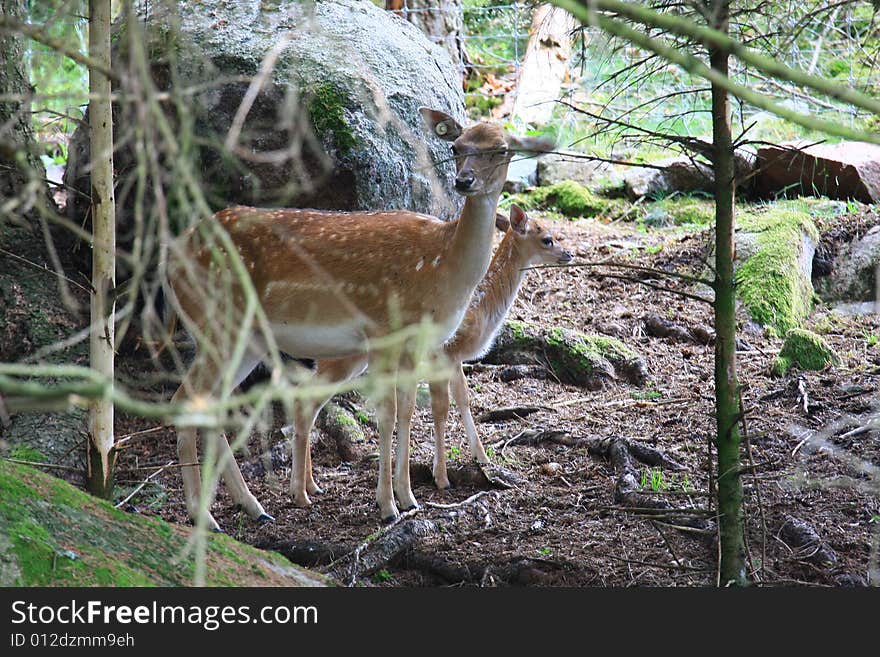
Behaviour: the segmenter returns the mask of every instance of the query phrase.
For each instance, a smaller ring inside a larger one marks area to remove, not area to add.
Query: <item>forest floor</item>
[[[477,477],[440,492],[430,477],[433,445],[430,404],[420,403],[413,423],[413,491],[422,506],[390,527],[381,523],[376,503],[377,435],[369,427],[352,460],[342,461],[334,442],[316,431],[311,438],[315,475],[324,491],[307,510],[294,507],[288,495],[289,461],[280,431],[281,412],[273,431],[252,437],[249,457],[239,455],[249,486],[276,521],[259,525],[233,506],[221,484],[212,512],[228,534],[254,545],[273,548],[319,570],[331,570],[346,584],[352,568],[358,584],[389,586],[527,585],[532,586],[700,586],[717,584],[717,528],[712,497],[714,482],[713,345],[651,336],[643,319],[653,313],[686,329],[713,324],[710,305],[632,281],[600,276],[596,268],[555,268],[530,271],[510,318],[619,337],[644,357],[651,377],[644,387],[615,382],[596,392],[535,378],[501,382],[498,367],[477,366],[468,373],[473,415],[508,406],[544,406],[526,418],[477,424],[493,463],[520,477],[514,488],[497,488]],[[847,315],[819,306],[806,325],[822,333],[841,357],[841,364],[820,372],[789,371],[783,378],[773,378],[768,369],[782,342],[754,325],[741,309],[737,357],[744,406],[747,465],[744,477],[749,577],[762,585],[865,585],[880,521],[880,492],[858,463],[880,464],[879,432],[856,432],[857,420],[831,429],[823,447],[802,443],[806,429],[819,430],[847,418],[865,418],[876,406],[880,375],[880,328],[877,315]],[[661,269],[703,274],[710,232],[677,228],[644,230],[631,223],[547,220],[580,262],[613,259]],[[634,460],[643,503],[621,498],[619,473],[606,453],[587,447],[604,438],[619,438],[653,447],[681,468],[645,465]],[[122,453],[117,472],[120,481],[135,484],[145,478],[144,467],[176,461],[174,431],[161,428],[142,435]],[[179,469],[163,469],[129,504],[130,509],[186,524]],[[470,462],[458,411],[453,407],[449,427],[450,469]],[[149,422],[123,416],[118,419],[117,436],[152,428]],[[261,455],[272,446],[280,466],[266,474]],[[839,218],[863,226],[880,222],[874,214]],[[645,275],[643,280],[693,292],[681,284]],[[120,366],[135,374],[141,365],[130,359]]]

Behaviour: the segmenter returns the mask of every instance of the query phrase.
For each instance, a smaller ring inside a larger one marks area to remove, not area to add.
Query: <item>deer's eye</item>
[[[553,245],[553,240],[551,237],[547,236],[548,237],[544,237],[541,241],[542,244],[549,247]]]

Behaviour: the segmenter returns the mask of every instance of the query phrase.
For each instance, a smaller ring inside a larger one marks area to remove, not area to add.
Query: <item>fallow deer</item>
[[[464,425],[471,454],[480,464],[488,465],[490,461],[477,434],[475,424],[469,406],[467,382],[462,368],[462,362],[480,358],[488,352],[520,289],[527,267],[539,264],[562,264],[570,262],[573,256],[559,245],[551,234],[525,214],[516,204],[510,209],[510,225],[491,262],[487,274],[475,291],[462,323],[452,338],[442,346],[444,354],[452,366],[452,376],[448,383],[437,380],[429,382],[435,435],[435,448],[433,474],[437,488],[449,488],[446,466],[445,437],[450,388]]]
[[[401,361],[386,363],[388,352],[371,344],[397,329],[426,321],[435,326],[435,349],[451,337],[460,324],[474,290],[488,269],[496,207],[512,156],[519,152],[543,153],[552,149],[553,143],[543,138],[516,138],[497,125],[480,123],[465,129],[443,111],[420,108],[424,122],[434,135],[451,143],[457,170],[454,189],[467,198],[459,219],[449,222],[409,211],[354,212],[342,213],[315,210],[236,207],[216,212],[207,228],[220,229],[221,241],[210,243],[202,239],[206,226],[190,228],[172,250],[168,270],[171,297],[188,331],[196,338],[199,353],[174,396],[176,402],[190,401],[195,407],[210,395],[236,387],[268,354],[270,338],[250,321],[255,300],[263,307],[272,339],[280,350],[296,358],[328,359],[335,380],[346,380],[362,372],[368,363],[377,371],[396,370]],[[414,401],[414,386],[399,386],[396,393],[377,401],[380,440],[377,500],[383,519],[398,516],[394,495],[405,509],[416,505],[409,481],[409,430]],[[313,421],[326,399],[296,413],[290,490],[296,506],[310,506],[310,495],[321,491],[312,478],[308,441]],[[199,509],[200,479],[195,428],[178,427],[178,448],[188,512],[194,520]],[[245,484],[224,435],[216,443],[226,463],[222,475],[231,496],[253,519],[271,518]],[[257,299],[232,271],[233,250],[249,277]],[[396,466],[392,484],[391,457],[395,416],[400,417]],[[232,352],[238,355],[234,372],[229,364]],[[220,528],[209,513],[209,526]]]
[[[488,465],[490,461],[477,434],[475,424],[469,408],[467,384],[462,367],[464,361],[478,359],[490,350],[491,345],[520,289],[527,267],[538,264],[562,264],[572,261],[572,255],[563,249],[549,232],[528,217],[518,205],[512,205],[509,219],[499,214],[496,218],[496,227],[506,232],[491,261],[486,275],[476,289],[462,321],[455,333],[442,347],[442,352],[452,369],[450,381],[436,380],[429,382],[435,433],[435,450],[433,473],[437,487],[442,489],[450,486],[446,468],[445,437],[449,406],[449,387],[462,417],[472,456],[481,464]],[[355,368],[341,359],[330,362],[319,360],[316,364],[316,373],[326,379]]]

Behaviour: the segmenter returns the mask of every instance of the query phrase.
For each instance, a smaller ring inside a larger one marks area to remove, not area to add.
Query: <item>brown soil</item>
[[[541,269],[530,273],[510,317],[587,332],[616,334],[645,357],[652,378],[642,389],[618,382],[593,392],[545,380],[499,381],[497,368],[476,368],[468,375],[474,415],[502,407],[536,405],[548,408],[522,418],[477,426],[494,462],[523,479],[512,489],[489,488],[472,502],[447,509],[427,505],[461,503],[484,489],[479,481],[440,492],[429,479],[433,444],[430,406],[417,408],[413,432],[414,493],[423,507],[403,520],[433,520],[427,535],[414,539],[412,548],[360,582],[387,586],[512,585],[565,586],[715,586],[718,556],[712,499],[714,475],[713,346],[648,335],[643,317],[652,313],[689,329],[713,325],[710,305],[618,278],[601,277],[595,268]],[[765,585],[858,585],[866,583],[873,537],[877,536],[880,494],[857,488],[872,483],[856,461],[880,465],[878,431],[844,436],[856,423],[832,431],[824,448],[799,447],[805,429],[819,429],[850,416],[863,419],[877,405],[880,347],[869,336],[880,336],[877,317],[842,316],[820,307],[807,326],[819,329],[842,357],[841,365],[821,372],[790,371],[784,379],[772,378],[768,369],[782,342],[756,329],[742,313],[738,365],[747,415],[744,424],[750,448],[744,458],[750,467],[744,479],[750,578]],[[212,512],[227,532],[247,542],[295,552],[303,562],[303,544],[318,569],[383,531],[375,501],[377,439],[375,431],[366,427],[366,442],[354,445],[357,459],[342,463],[334,443],[315,432],[312,446],[316,475],[324,491],[309,509],[294,508],[287,494],[289,470],[283,465],[263,476],[259,454],[283,442],[277,430],[252,437],[249,457],[240,455],[249,485],[276,521],[261,526],[234,508],[221,486]],[[639,232],[633,225],[585,221],[552,222],[581,262],[612,258],[661,269],[700,274],[708,235],[678,231]],[[615,500],[615,474],[610,462],[582,447],[543,441],[533,445],[504,445],[525,429],[560,431],[573,438],[623,437],[650,445],[685,467],[680,472],[642,467],[642,483],[652,498],[684,511],[647,516]],[[136,469],[176,460],[174,431],[162,429],[134,438],[118,464],[119,481],[141,482],[148,471]],[[131,503],[142,513],[157,513],[169,521],[186,522],[179,471],[169,467]],[[467,446],[456,410],[449,424],[450,467],[468,464]],[[121,417],[117,429],[119,435],[152,427],[145,421]],[[706,295],[675,281],[649,277],[650,282]],[[136,373],[141,365],[129,359],[121,368]],[[632,272],[604,271],[634,278]],[[275,429],[284,422],[277,411]],[[681,519],[706,518],[691,524]]]

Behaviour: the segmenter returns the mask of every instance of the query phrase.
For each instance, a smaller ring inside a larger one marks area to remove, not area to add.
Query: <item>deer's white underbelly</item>
[[[342,324],[323,325],[318,323],[310,325],[275,323],[269,325],[280,350],[296,358],[310,358],[314,359],[339,357],[362,353],[367,350],[367,336],[362,322],[353,320]]]

